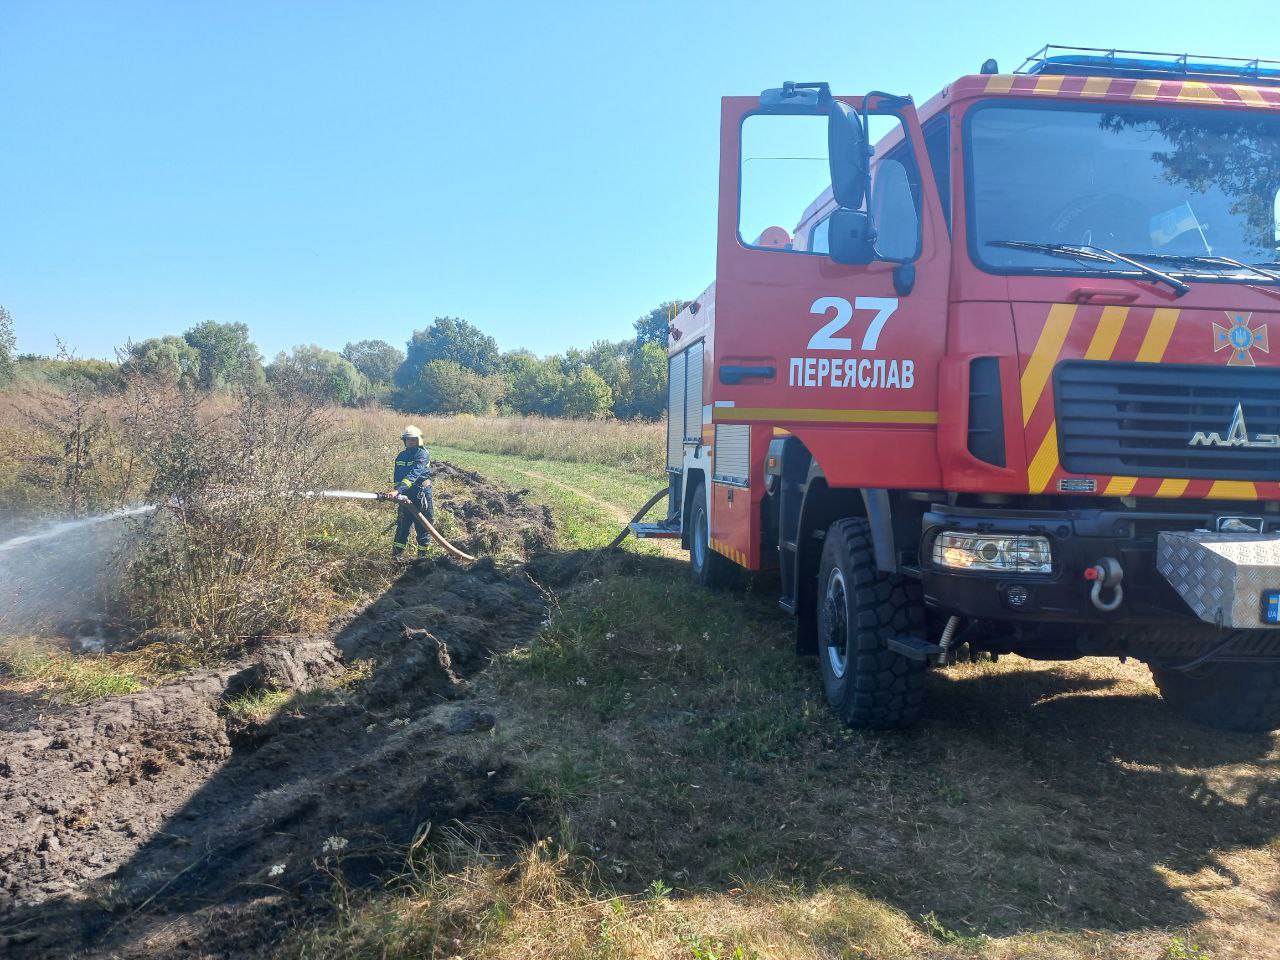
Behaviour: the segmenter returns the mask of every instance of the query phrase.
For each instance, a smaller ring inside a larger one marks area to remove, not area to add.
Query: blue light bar
[[[1015,73],[1078,76],[1107,76],[1140,79],[1192,80],[1226,82],[1243,82],[1280,87],[1280,61],[1272,60],[1219,57],[1193,59],[1193,55],[1095,48],[1068,47],[1048,45],[1027,59]]]

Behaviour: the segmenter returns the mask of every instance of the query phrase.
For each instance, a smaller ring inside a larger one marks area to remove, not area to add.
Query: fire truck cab
[[[636,535],[680,537],[698,583],[719,586],[737,569],[777,572],[781,607],[795,615],[797,652],[816,655],[829,702],[851,726],[900,727],[918,716],[926,669],[983,653],[1055,660],[1102,655],[1145,660],[1166,700],[1191,718],[1233,729],[1280,728],[1280,353],[1268,340],[1280,317],[1280,63],[1047,47],[1010,75],[988,60],[979,74],[959,78],[919,108],[905,95],[833,96],[825,83],[795,83],[722,102],[716,281],[672,320],[669,339],[668,518],[635,526]]]

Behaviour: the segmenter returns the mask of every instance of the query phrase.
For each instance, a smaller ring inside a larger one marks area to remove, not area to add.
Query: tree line
[[[303,344],[265,363],[245,324],[206,321],[183,332],[129,343],[118,352],[118,362],[75,359],[65,353],[57,359],[17,353],[11,317],[0,305],[0,384],[20,379],[60,382],[72,377],[103,388],[118,386],[131,376],[157,377],[191,390],[215,391],[265,385],[300,391],[334,404],[349,406],[383,403],[413,413],[528,414],[574,418],[658,419],[665,408],[667,371],[666,345],[668,325],[681,303],[668,300],[634,322],[635,338],[595,342],[589,347],[541,358],[526,350],[499,351],[496,340],[462,318],[437,316],[427,328],[413,332],[403,350],[380,339],[348,342],[341,352]]]

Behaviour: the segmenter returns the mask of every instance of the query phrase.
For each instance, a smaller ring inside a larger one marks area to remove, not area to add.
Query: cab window
[[[836,205],[831,193],[826,116],[752,114],[743,121],[741,137],[738,236],[744,246],[781,252],[826,256],[829,251],[828,237],[829,217]],[[920,194],[918,167],[908,143],[903,139],[882,157],[874,157],[869,212],[875,217],[879,252],[887,258],[908,259],[918,255]],[[897,116],[872,115],[868,121],[874,141],[903,128]]]

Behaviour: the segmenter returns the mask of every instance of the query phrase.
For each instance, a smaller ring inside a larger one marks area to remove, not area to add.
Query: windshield
[[[1280,116],[1259,112],[1131,106],[1084,107],[992,104],[978,107],[970,116],[970,238],[976,262],[1000,272],[1116,272],[1125,265],[1100,261],[1065,261],[1060,252],[1032,249],[1036,243],[1098,247],[1159,264],[1173,273],[1241,274],[1222,260],[1228,258],[1247,264],[1273,264],[1280,256]],[[1249,282],[1268,281],[1255,273],[1247,274]]]

